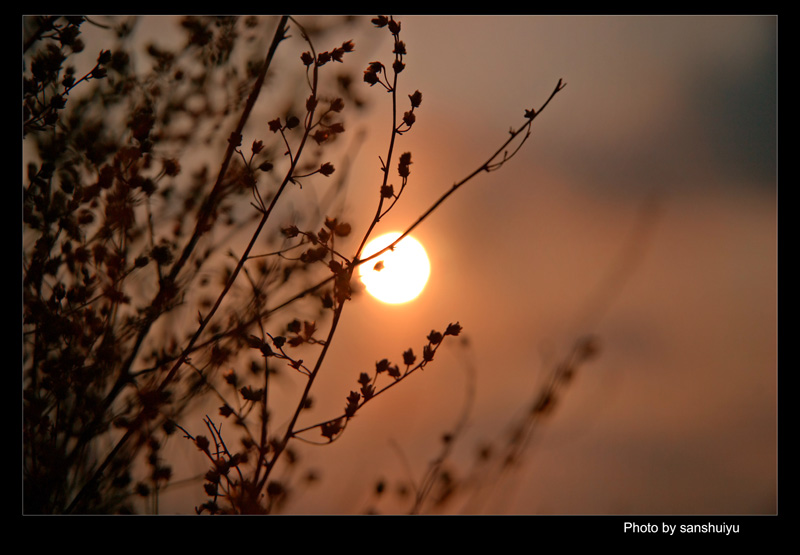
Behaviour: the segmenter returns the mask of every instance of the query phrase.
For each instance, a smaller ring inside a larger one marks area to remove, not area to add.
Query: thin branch
[[[495,161],[506,148],[512,142],[524,131],[527,132],[522,141],[528,139],[530,128],[534,120],[549,103],[556,94],[566,86],[560,78],[556,87],[538,111],[527,116],[528,121],[515,131],[511,132],[509,137],[495,152],[489,159],[449,189],[409,226],[389,245],[368,257],[356,260],[354,264],[359,265],[380,256],[395,246],[425,220],[448,198],[460,188],[480,173],[493,171],[509,160],[511,156],[507,156],[499,163]]]

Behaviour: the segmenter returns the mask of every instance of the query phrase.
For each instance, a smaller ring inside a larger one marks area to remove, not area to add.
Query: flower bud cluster
[[[379,374],[387,373],[396,383],[418,369],[423,369],[425,365],[433,359],[435,352],[446,336],[458,336],[461,332],[462,328],[459,323],[450,323],[443,333],[433,329],[427,337],[428,343],[424,346],[422,360],[418,361],[411,347],[402,353],[403,364],[407,368],[402,372],[397,364],[392,364],[387,358],[376,362],[375,369],[373,376],[366,372],[361,372],[357,381],[360,385],[359,390],[350,392],[347,398],[343,416],[337,420],[328,422],[320,426],[322,435],[330,440],[344,428],[343,423],[355,415],[358,409],[368,401],[387,389],[391,384],[379,390],[375,389]]]

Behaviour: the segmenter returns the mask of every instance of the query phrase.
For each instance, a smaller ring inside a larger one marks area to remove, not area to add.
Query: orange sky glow
[[[300,459],[320,476],[284,508],[290,514],[404,513],[410,505],[400,486],[421,480],[428,465],[442,450],[442,436],[467,416],[447,460],[454,476],[466,476],[489,445],[498,453],[551,371],[583,336],[596,337],[597,356],[579,367],[552,409],[534,430],[515,467],[488,479],[481,489],[454,498],[440,510],[449,514],[774,514],[777,509],[777,18],[771,17],[397,16],[408,52],[400,79],[401,99],[419,89],[424,97],[412,131],[399,138],[396,153],[412,152],[411,176],[401,199],[373,235],[406,228],[441,195],[485,160],[562,79],[566,84],[533,124],[532,134],[520,152],[498,171],[478,174],[413,231],[431,259],[430,279],[413,302],[389,306],[359,291],[345,310],[310,409],[301,415],[309,424],[340,413],[360,374],[385,357],[397,362],[408,347],[420,352],[429,332],[458,321],[464,333],[445,342],[430,365],[358,412],[341,438],[326,447],[297,443]],[[349,181],[339,205],[353,227],[353,238],[336,245],[352,251],[374,214],[391,118],[388,95],[359,82],[370,108],[346,127],[349,140],[365,129],[367,138],[351,153]],[[366,19],[341,34],[357,44],[351,66],[359,77],[367,62],[390,54],[389,34],[374,32]],[[200,481],[164,490],[159,507],[163,513],[189,513],[205,499]],[[176,479],[202,475],[208,462],[177,436],[164,453],[183,463]],[[275,380],[274,394],[293,399],[301,390],[300,380]],[[293,209],[303,194],[324,195],[324,183],[292,192]],[[280,53],[292,64],[304,47],[299,38]],[[200,432],[203,414],[216,410],[213,403],[182,424]],[[270,89],[265,89],[255,118],[266,122]],[[139,31],[158,35],[155,18],[143,18]],[[373,485],[383,479],[388,493],[376,498]]]

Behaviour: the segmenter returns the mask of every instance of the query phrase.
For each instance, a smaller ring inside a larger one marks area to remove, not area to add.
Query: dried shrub
[[[81,75],[71,60],[84,49],[83,28],[101,25],[92,18],[43,16],[24,19],[23,130],[26,148],[23,193],[24,510],[28,513],[89,513],[134,512],[137,499],[147,499],[155,512],[159,493],[174,476],[162,448],[172,436],[184,436],[210,464],[202,483],[209,500],[196,509],[200,513],[265,513],[281,511],[297,485],[276,473],[277,464],[296,468],[298,456],[292,445],[299,440],[328,443],[338,439],[359,410],[434,361],[439,347],[463,331],[457,322],[444,323],[396,359],[380,358],[374,369],[359,371],[351,392],[343,396],[342,413],[299,429],[298,416],[313,405],[314,387],[353,289],[354,270],[381,254],[361,258],[367,239],[400,199],[413,175],[412,155],[398,145],[425,112],[421,91],[400,86],[408,55],[400,21],[383,15],[370,20],[376,29],[393,37],[390,60],[369,62],[359,82],[347,61],[357,45],[351,39],[317,50],[329,38],[328,28],[350,25],[348,19],[323,18],[306,27],[294,18],[182,17],[178,22],[185,42],[175,50],[149,43],[143,60],[127,46],[136,21],[120,17],[102,25],[116,43],[98,53],[94,66]],[[348,110],[358,110],[379,91],[390,94],[392,122],[375,197],[376,210],[363,236],[354,237],[350,218],[308,194],[291,222],[281,221],[285,196],[330,180],[347,180]],[[444,193],[388,249],[416,228],[458,189],[480,173],[499,170],[530,136],[533,121],[564,86],[561,80],[539,109],[520,109],[520,123],[494,153]],[[289,371],[306,382],[286,422],[274,423],[270,384],[273,375]],[[205,434],[191,434],[185,416],[192,402],[219,397],[219,415],[204,418]],[[258,98],[269,93],[269,116],[260,121],[253,117]],[[545,415],[555,396],[538,400],[531,414]],[[437,470],[439,484],[456,484],[450,475]],[[222,432],[222,422],[231,422],[237,432]],[[316,475],[307,472],[300,482],[312,483]]]

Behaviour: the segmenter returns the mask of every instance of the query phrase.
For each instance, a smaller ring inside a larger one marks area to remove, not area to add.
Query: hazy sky
[[[527,454],[527,465],[482,510],[517,513],[765,513],[776,509],[776,222],[776,18],[765,17],[399,17],[409,54],[402,82],[424,93],[416,127],[406,140],[416,162],[406,212],[396,218],[398,226],[479,163],[519,124],[525,108],[539,107],[561,77],[567,84],[534,124],[534,134],[518,158],[498,172],[480,176],[421,227],[417,235],[429,248],[433,265],[430,286],[416,304],[398,308],[379,306],[367,297],[356,302],[342,331],[365,345],[388,344],[396,354],[443,320],[460,320],[471,341],[478,390],[460,461],[463,469],[476,444],[501,437],[505,425],[525,409],[543,374],[582,332],[597,333],[603,348],[599,360],[586,366]],[[442,426],[458,417],[465,376],[452,355],[453,369],[432,369],[392,400],[385,419],[398,423],[396,443],[420,465],[431,459]],[[582,329],[582,312],[635,236],[637,221],[648,193],[657,193],[658,215],[638,246],[644,249],[639,265],[626,278],[604,317]],[[378,450],[375,466],[403,474],[404,466],[388,442],[380,408],[347,431]],[[445,398],[457,401],[448,412],[438,406]],[[386,355],[364,353],[364,364]]]
[[[440,435],[457,421],[470,383],[465,368],[474,368],[476,392],[467,426],[453,454],[453,470],[466,472],[479,445],[502,440],[508,425],[525,411],[546,374],[582,333],[597,334],[601,356],[581,369],[525,454],[525,464],[478,506],[463,505],[466,512],[585,514],[731,514],[774,513],[777,501],[777,209],[776,145],[777,19],[773,17],[398,16],[408,53],[400,86],[406,95],[419,88],[424,96],[413,131],[400,139],[399,151],[411,151],[414,163],[408,190],[382,231],[401,230],[455,182],[480,165],[523,120],[525,109],[538,108],[562,78],[567,84],[535,122],[532,136],[519,155],[497,172],[477,176],[413,234],[427,247],[432,265],[430,284],[417,301],[402,306],[384,306],[368,296],[358,296],[346,310],[310,422],[338,414],[358,375],[383,357],[398,360],[408,346],[420,350],[429,331],[459,320],[470,343],[470,350],[443,349],[431,366],[358,414],[341,440],[328,447],[308,448],[308,460],[319,455],[321,482],[288,507],[288,511],[320,513],[361,512],[373,502],[366,493],[375,480],[419,479],[428,461],[438,454]],[[375,134],[357,151],[346,201],[355,232],[364,229],[375,207],[378,159],[386,150],[386,134]],[[390,59],[389,35],[365,27],[353,37],[358,63]],[[387,125],[388,96],[361,84],[372,103],[373,126]],[[599,290],[631,244],[640,251],[634,267]],[[193,508],[195,488],[182,488],[171,502]],[[638,227],[646,199],[655,200],[656,211]],[[607,311],[585,313],[598,291]],[[287,44],[285,55],[292,60],[303,44]],[[404,506],[383,501],[379,509],[402,512]]]

